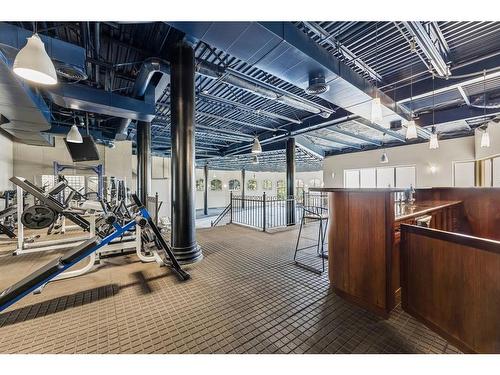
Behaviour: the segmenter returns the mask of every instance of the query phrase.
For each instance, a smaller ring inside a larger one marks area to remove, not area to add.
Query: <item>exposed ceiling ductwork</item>
[[[309,85],[310,74],[322,74],[330,89],[318,96],[335,105],[343,108],[367,120],[371,120],[371,103],[373,98],[380,98],[382,105],[382,120],[377,124],[388,129],[391,121],[398,120],[405,122],[410,119],[409,111],[405,108],[399,106],[389,97],[379,90],[372,84],[311,40],[307,35],[290,22],[172,22],[171,25],[181,31],[256,67],[264,71],[305,90]]]
[[[154,96],[154,104],[166,88],[170,82],[170,68],[168,62],[165,61],[159,58],[149,58],[142,63],[140,70],[138,74],[132,90],[132,97],[139,99],[145,96],[150,84],[154,82],[154,93],[150,93]],[[115,137],[116,140],[126,140],[128,135],[127,130],[132,120],[128,118],[123,118],[121,122]],[[153,79],[156,75],[158,79],[155,82]]]
[[[0,23],[0,112],[2,116],[1,127],[16,138],[19,142],[38,145],[52,145],[50,135],[41,133],[50,130],[50,110],[39,92],[12,73],[12,65],[17,53],[26,43],[26,39],[32,35],[30,31],[5,23]],[[51,59],[56,62],[56,66],[64,66],[66,71],[84,71],[85,53],[82,48],[63,41],[51,38],[40,36]]]
[[[197,73],[220,81],[247,91],[267,99],[273,100],[294,108],[306,111],[311,113],[320,115],[327,119],[334,111],[331,109],[276,88],[247,76],[231,69],[225,69],[213,64],[199,60],[196,67]]]

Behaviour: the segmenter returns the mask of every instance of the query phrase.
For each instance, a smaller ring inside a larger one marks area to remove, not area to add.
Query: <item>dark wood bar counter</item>
[[[337,294],[384,317],[388,317],[390,311],[395,307],[397,294],[400,289],[400,257],[399,248],[401,223],[414,224],[418,218],[424,215],[432,215],[431,227],[446,230],[453,230],[458,224],[458,218],[462,210],[460,200],[432,200],[416,202],[413,206],[396,203],[396,193],[404,191],[403,189],[357,189],[315,188],[310,191],[328,192],[329,198],[330,226],[328,238],[329,264],[329,277],[332,287]]]
[[[500,188],[437,188],[416,190],[416,200],[413,205],[403,205],[395,201],[400,189],[358,189],[316,188],[309,190],[328,192],[330,226],[328,236],[329,268],[329,279],[332,287],[337,294],[384,317],[394,308],[400,291],[403,309],[465,352],[500,353],[500,245]],[[428,222],[430,218],[429,227],[417,226],[417,221]]]

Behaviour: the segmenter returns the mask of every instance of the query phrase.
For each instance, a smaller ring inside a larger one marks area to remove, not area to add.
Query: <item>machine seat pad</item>
[[[96,236],[69,250],[59,259],[63,265],[67,265],[73,263],[90,249],[97,246],[100,242],[99,238]]]

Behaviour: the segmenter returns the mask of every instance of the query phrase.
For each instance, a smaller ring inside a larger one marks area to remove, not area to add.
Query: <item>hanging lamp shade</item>
[[[415,121],[412,120],[407,123],[406,135],[406,139],[415,139],[418,137],[417,132]]]
[[[489,133],[487,127],[482,133],[480,147],[482,148],[486,148],[490,147],[490,138]]]
[[[380,159],[380,163],[385,164],[389,162],[389,160],[386,152],[384,150],[383,154],[382,154]]]
[[[81,135],[75,123],[71,128],[66,137],[66,141],[70,143],[83,143],[83,140]]]
[[[438,140],[437,135],[436,133],[432,133],[430,137],[429,148],[431,149],[435,149],[439,148],[439,144]]]
[[[26,80],[36,83],[46,85],[53,85],[57,84],[57,77],[55,67],[47,53],[44,45],[38,34],[33,34],[27,41],[26,45],[18,52],[13,65],[13,70],[15,74]]]
[[[382,121],[382,107],[381,103],[380,98],[377,97],[372,100],[371,105],[371,122],[373,123],[377,123],[381,121]]]
[[[256,136],[253,143],[251,152],[255,154],[260,153],[262,152],[262,148],[260,142]]]

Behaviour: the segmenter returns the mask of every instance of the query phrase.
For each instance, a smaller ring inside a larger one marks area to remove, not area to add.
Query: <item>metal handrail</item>
[[[224,209],[217,217],[214,221],[211,222],[211,227],[215,227],[218,223],[219,224],[222,219],[230,212],[232,205],[230,202]]]

